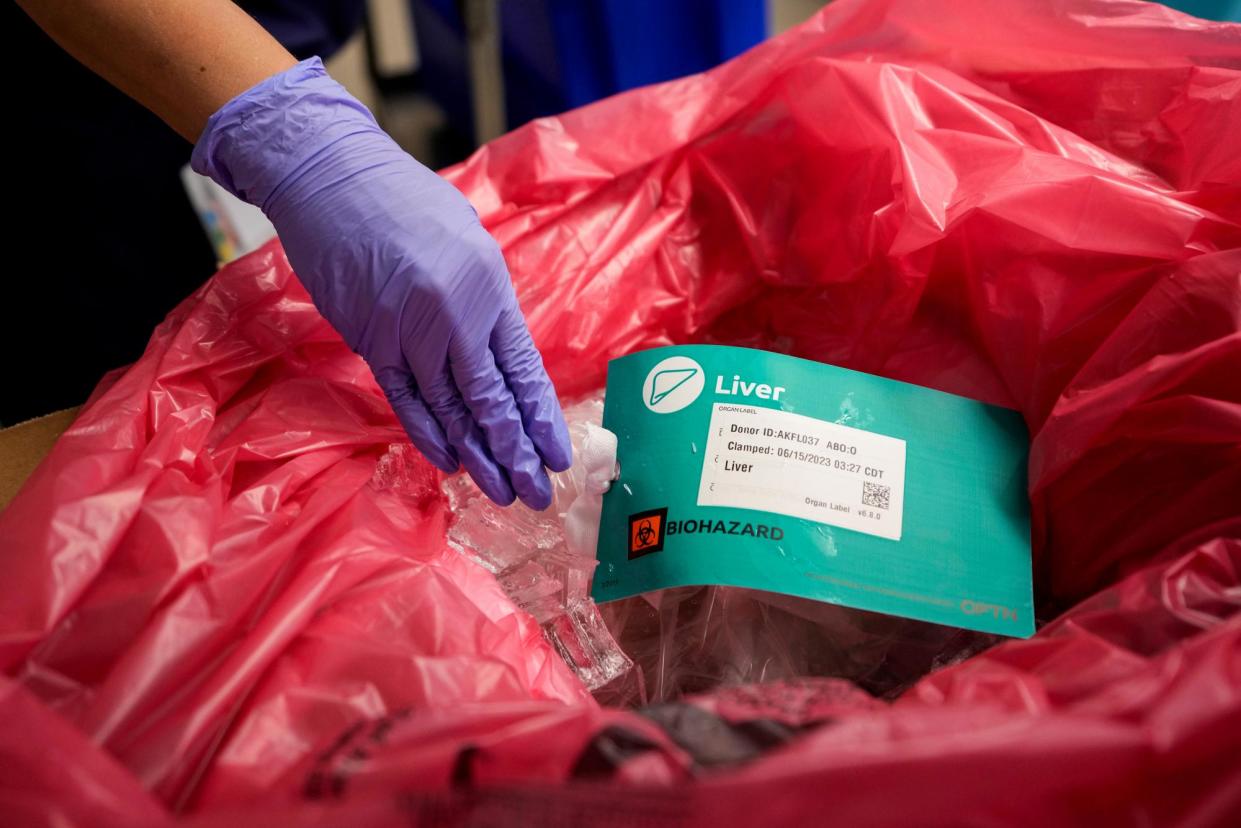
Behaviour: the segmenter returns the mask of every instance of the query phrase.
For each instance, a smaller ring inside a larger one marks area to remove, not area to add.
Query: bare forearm
[[[263,80],[292,66],[296,60],[248,15],[229,0],[18,0],[19,5],[58,43],[81,62],[158,115],[184,137],[194,142],[211,114],[234,97]]]

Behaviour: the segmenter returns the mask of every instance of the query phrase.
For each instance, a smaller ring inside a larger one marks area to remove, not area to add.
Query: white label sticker
[[[780,410],[716,403],[713,408],[697,502],[701,506],[725,506],[760,510],[832,525],[894,540],[901,538],[906,450],[905,440]]]

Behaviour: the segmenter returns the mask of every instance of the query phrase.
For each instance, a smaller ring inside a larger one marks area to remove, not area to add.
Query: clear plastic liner
[[[534,511],[519,503],[501,508],[485,497],[465,474],[446,478],[442,487],[455,518],[448,532],[449,544],[494,574],[508,596],[538,621],[552,646],[589,689],[596,692],[630,672],[634,665],[612,638],[589,594],[590,579],[596,564],[593,549],[603,494],[615,473],[615,438],[601,429],[602,397],[602,392],[566,409],[576,461],[569,471],[552,475],[553,503],[545,512]]]
[[[843,678],[878,697],[892,698],[933,670],[966,659],[1001,639],[996,636],[859,610],[797,597],[741,588],[708,586],[667,589],[603,605],[603,615],[609,629],[646,677],[645,696],[652,703],[670,701],[726,686],[814,677]]]
[[[390,444],[387,450],[377,463],[371,481],[371,486],[378,491],[392,490],[403,496],[420,501],[434,493],[437,474],[432,466],[423,460],[411,444],[407,442]]]
[[[930,671],[970,656],[998,640],[995,636],[868,612],[801,598],[735,587],[685,587],[657,591],[597,607],[589,596],[602,495],[615,473],[616,439],[601,428],[603,395],[601,390],[565,410],[576,455],[573,469],[553,476],[554,504],[543,513],[518,505],[502,509],[483,496],[465,474],[446,479],[443,486],[455,518],[447,534],[451,545],[496,575],[509,598],[534,616],[561,657],[599,698],[613,705],[671,701],[724,686],[812,677],[844,678],[879,697],[893,697]]]

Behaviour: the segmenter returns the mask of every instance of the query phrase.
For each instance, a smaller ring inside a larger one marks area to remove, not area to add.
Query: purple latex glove
[[[192,166],[244,200],[261,208],[275,226],[291,263],[320,311],[354,350],[365,358],[414,445],[438,467],[450,473],[462,464],[486,494],[505,506],[518,496],[531,508],[547,508],[552,492],[544,465],[559,472],[571,465],[571,443],[556,395],[521,314],[502,254],[461,192],[402,151],[376,123],[369,111],[329,76],[317,58],[303,62],[240,95],[211,117],[193,152]]]

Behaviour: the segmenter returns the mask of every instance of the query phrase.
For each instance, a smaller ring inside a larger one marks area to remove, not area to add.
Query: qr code
[[[889,509],[890,493],[890,486],[868,482],[863,482],[863,492],[862,499],[863,505],[873,507],[884,509]]]

